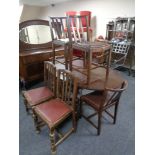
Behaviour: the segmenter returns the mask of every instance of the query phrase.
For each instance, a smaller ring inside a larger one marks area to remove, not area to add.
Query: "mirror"
[[[19,33],[19,39],[24,42],[30,44],[42,44],[47,43],[51,41],[51,38],[50,27],[46,25],[29,25],[31,26],[27,26],[21,29]]]

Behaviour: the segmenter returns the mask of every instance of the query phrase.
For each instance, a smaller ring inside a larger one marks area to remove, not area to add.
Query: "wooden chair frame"
[[[40,127],[45,124],[48,125],[48,126],[50,130],[50,134],[49,134],[51,142],[51,150],[52,154],[56,154],[56,147],[68,137],[71,133],[76,131],[76,126],[77,128],[76,121],[76,105],[77,89],[77,78],[74,77],[71,73],[72,72],[63,69],[59,69],[57,73],[57,98],[49,101],[51,105],[54,101],[60,101],[64,103],[62,104],[67,104],[71,110],[72,111],[65,116],[66,117],[61,117],[57,122],[52,124],[53,125],[49,125],[46,120],[42,118],[42,116],[37,110],[37,106],[33,108],[34,117],[34,121],[36,128],[36,130],[39,134],[40,130]],[[72,126],[69,130],[69,131],[64,134],[62,134],[59,130],[58,132],[58,127],[63,121],[67,119],[71,114],[72,118]],[[55,136],[57,131],[59,138],[56,142]],[[43,104],[47,104],[46,102]]]
[[[105,91],[101,92],[96,92],[98,91],[85,95],[81,96],[80,101],[80,116],[81,116],[87,121],[94,127],[97,129],[97,135],[100,135],[101,127],[101,118],[103,114],[103,111],[110,116],[113,120],[113,124],[117,123],[116,122],[117,112],[120,98],[122,93],[127,87],[127,81],[124,81],[122,84],[121,88],[117,89],[113,89],[105,88]],[[82,104],[84,103],[92,107],[95,111],[94,113],[88,116],[85,116],[83,113],[82,108]],[[98,118],[97,125],[92,121],[90,119],[98,114]],[[107,110],[114,105],[114,114],[112,114]],[[89,103],[92,102],[100,102],[99,107],[97,107],[94,105]],[[96,98],[96,100],[94,98],[92,101],[92,96]],[[108,97],[108,95],[110,92],[110,97]],[[101,98],[97,100],[98,97],[99,98],[99,97]]]
[[[56,94],[56,68],[54,64],[52,62],[48,61],[44,61],[44,81],[45,87],[49,88],[49,89],[53,94],[53,96],[46,97],[40,100],[38,98],[38,101],[34,104],[29,103],[32,102],[29,96],[27,95],[26,95],[29,91],[34,90],[37,94],[37,88],[31,89],[32,90],[22,91],[24,101],[25,109],[26,107],[26,111],[29,115],[30,111],[31,109],[32,111],[32,107],[42,103],[52,98],[55,98]],[[41,88],[43,87],[38,87]]]
[[[70,61],[71,71],[73,67],[73,69],[85,75],[86,75],[86,84],[89,85],[90,83],[91,70],[100,67],[100,65],[92,63],[92,58],[93,52],[95,52],[99,50],[103,52],[108,51],[109,56],[108,58],[109,60],[107,64],[107,71],[110,66],[111,50],[111,46],[107,44],[103,44],[102,42],[91,42],[90,40],[89,33],[89,29],[88,16],[81,16],[75,15],[77,16],[69,16],[68,20],[68,29],[71,30],[69,34],[70,35],[69,37],[74,39],[74,42],[72,42],[72,46],[70,58]],[[83,62],[84,62],[82,67],[78,67],[74,65],[71,65],[74,63],[71,63],[75,60],[73,57],[73,49],[79,50],[83,52],[84,54]],[[83,27],[82,23],[82,19],[85,19],[86,23],[86,27]],[[94,66],[96,67],[92,67],[92,65]],[[107,73],[108,75],[108,72]]]
[[[66,27],[68,24],[68,17],[49,17],[49,22],[51,34],[52,41],[53,57],[53,61],[54,65],[56,62],[54,61],[58,61],[58,62],[63,64],[65,65],[65,69],[70,69],[69,66],[68,59],[70,52],[71,41],[72,41],[68,31],[68,28],[67,30]],[[56,57],[55,50],[56,46],[64,46],[64,55],[65,61],[59,60],[59,56],[57,60]],[[64,30],[66,29],[66,31]]]

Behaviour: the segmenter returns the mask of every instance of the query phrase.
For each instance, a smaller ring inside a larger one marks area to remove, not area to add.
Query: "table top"
[[[97,68],[93,70],[91,70],[90,80],[90,84],[88,86],[86,83],[86,76],[83,74],[75,70],[72,71],[73,75],[79,79],[79,88],[93,90],[100,90],[100,91],[104,90],[105,86],[106,76],[106,69],[102,67],[98,67],[100,68]],[[106,88],[111,88],[115,89],[116,88],[120,88],[121,85],[124,80],[119,71],[115,70],[109,69],[109,74],[108,79],[106,84]]]
[[[79,82],[78,84],[79,88],[84,89],[94,90],[98,90],[100,91],[104,90],[106,78],[106,69],[104,67],[100,67],[93,69],[91,69],[90,74],[90,83],[88,86],[87,82],[86,69],[82,69],[79,65],[79,69],[77,72],[76,68],[73,68],[72,73],[74,76],[78,78]],[[108,79],[106,84],[106,88],[111,88],[115,89],[116,88],[120,88],[120,87],[122,83],[125,79],[122,77],[120,72],[116,70],[109,68],[109,74]],[[60,64],[56,64],[56,68],[59,69],[65,69],[65,67],[64,65],[59,63]]]

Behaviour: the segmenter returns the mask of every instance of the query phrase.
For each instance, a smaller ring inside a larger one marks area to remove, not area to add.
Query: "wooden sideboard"
[[[41,32],[41,36],[38,36],[36,37],[37,34],[34,33],[35,31],[38,33],[34,28],[29,32],[30,31],[26,28],[35,25],[44,25],[48,27],[49,27],[49,22],[45,20],[41,20],[37,19],[38,20],[31,20],[25,21],[19,24],[20,35],[19,35],[21,38],[21,34],[22,34],[22,39],[19,40],[19,76],[20,82],[23,87],[27,87],[30,83],[35,82],[39,80],[43,80],[44,70],[44,61],[50,60],[50,59],[52,56],[52,45],[51,38],[48,42],[38,43],[29,42],[30,40],[34,41],[32,39],[41,37],[43,35]],[[61,55],[64,51],[63,47],[57,47],[56,50],[56,55]],[[32,32],[34,30],[32,38],[30,37],[28,38],[26,34],[31,35],[28,33]],[[50,31],[48,31],[48,35],[50,35]],[[45,30],[44,26],[42,29]],[[24,36],[23,38],[23,33],[25,33]]]
[[[26,85],[30,82],[33,81],[39,80],[43,80],[44,62],[45,61],[50,60],[48,59],[52,57],[52,49],[51,48],[47,49],[39,49],[28,51],[26,51],[20,52],[19,57],[19,69],[20,79],[23,84]],[[61,54],[63,52],[63,48],[57,48],[56,52],[58,53],[56,54]]]

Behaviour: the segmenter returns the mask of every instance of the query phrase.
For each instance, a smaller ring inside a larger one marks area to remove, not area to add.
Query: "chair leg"
[[[81,118],[82,114],[82,102],[80,98],[79,103],[79,118]]]
[[[69,70],[72,71],[72,67],[73,59],[73,49],[70,45],[68,48],[69,56],[68,54],[69,62]]]
[[[65,63],[65,69],[68,69],[68,52],[67,45],[64,46],[64,51]]]
[[[56,129],[52,128],[50,129],[50,133],[49,137],[50,135],[51,147],[51,155],[56,155],[56,151],[55,138],[55,130]]]
[[[56,45],[52,44],[53,54],[53,64],[55,64],[55,46]]]
[[[101,121],[102,113],[100,111],[98,114],[98,124],[97,135],[100,135],[101,127]]]
[[[117,113],[118,108],[118,104],[116,104],[115,107],[114,111],[114,115],[113,124],[115,124],[116,123]]]
[[[38,118],[34,111],[32,111],[32,115],[34,120],[34,124],[36,132],[37,133],[39,134],[41,130],[40,129],[39,125],[38,124]]]
[[[29,110],[28,106],[27,101],[24,96],[24,103],[27,115],[28,113],[29,115]]]
[[[74,127],[74,132],[76,132],[77,126],[77,124],[75,112],[73,112],[72,115],[73,118],[72,119],[73,129]]]

